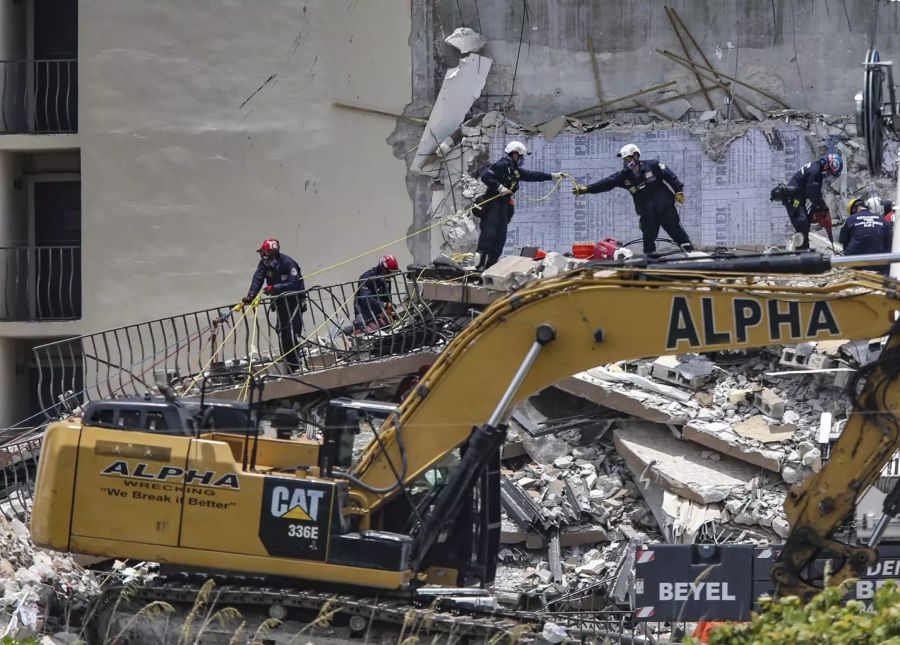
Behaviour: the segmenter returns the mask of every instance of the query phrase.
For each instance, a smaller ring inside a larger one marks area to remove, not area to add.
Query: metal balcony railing
[[[80,319],[81,315],[81,246],[38,246],[34,247],[0,247],[0,282],[3,286],[3,295],[0,301],[0,321],[43,321]]]
[[[237,313],[227,306],[186,313],[46,344],[33,348],[38,372],[38,398],[49,419],[59,415],[57,406],[61,396],[76,404],[95,399],[144,394],[153,389],[156,379],[163,375],[182,394],[198,392],[198,375],[212,376],[206,387],[223,389],[239,385],[244,379],[225,374],[237,370],[301,375],[335,367],[374,361],[387,356],[404,354],[441,343],[449,335],[420,296],[416,281],[401,273],[385,277],[390,286],[390,295],[376,301],[359,297],[357,281],[313,288],[304,292],[263,299],[256,309]],[[305,312],[296,306],[305,293]]]
[[[77,59],[44,59],[40,60],[10,60],[0,61],[0,128],[0,134],[74,133],[78,131],[78,72]]]

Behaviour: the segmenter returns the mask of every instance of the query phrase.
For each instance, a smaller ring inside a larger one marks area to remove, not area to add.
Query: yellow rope
[[[250,351],[248,357],[248,373],[252,374],[253,349],[256,344],[258,336],[258,326],[257,322],[258,318],[258,307],[254,306],[253,308],[253,331],[251,336]],[[239,393],[238,401],[243,401],[245,394],[249,395],[249,385],[251,381],[249,374]]]
[[[305,278],[305,280],[355,261],[373,253],[380,251],[430,230],[452,220],[463,216],[501,196],[499,193],[490,198],[438,220],[427,226],[412,232],[404,236],[370,249],[359,254],[309,274]],[[525,199],[530,202],[539,202],[548,199],[559,187],[564,179],[570,179],[573,185],[577,185],[571,175],[563,172],[561,177],[556,181],[552,189],[542,197]]]
[[[500,193],[448,216],[439,219],[427,226],[419,229],[399,238],[373,248],[304,276],[308,279],[347,264],[416,236],[452,220],[463,216],[501,196]],[[201,374],[209,367],[215,355],[235,331],[237,325],[246,315],[246,310],[230,332],[222,340],[210,359],[192,380],[186,391],[190,390],[196,383]],[[556,180],[554,185],[546,195],[538,198],[525,198],[530,202],[537,202],[544,201],[557,191],[563,180],[570,179],[576,185],[570,174],[562,173],[560,178]],[[303,341],[273,360],[271,364],[275,364],[305,343],[310,334],[306,334]],[[338,313],[337,311],[325,319],[312,333],[315,333]],[[260,299],[259,293],[250,305],[255,311]],[[244,308],[241,302],[234,307],[234,311],[240,311]],[[358,286],[353,294],[341,305],[344,306],[355,296]],[[249,377],[243,388],[248,387]],[[251,374],[255,376],[265,370]]]
[[[239,324],[248,313],[244,310],[242,314],[234,323],[230,332],[224,337],[219,345],[211,354],[210,358],[200,370],[193,378],[187,388],[182,392],[186,393],[194,387],[201,376],[209,367],[215,358],[219,350],[223,348],[226,342],[236,330]],[[254,310],[259,303],[261,297],[259,293],[249,305]],[[237,313],[245,309],[243,303],[239,303],[231,309]]]
[[[339,314],[341,309],[346,306],[356,295],[359,289],[358,286],[354,291],[333,313],[329,315],[315,328],[309,333],[304,335],[301,341],[281,355],[275,358],[267,365],[256,372],[251,374],[249,378],[255,377],[267,370],[272,365],[276,364],[292,352],[297,350],[305,344],[310,337],[317,334],[327,323],[333,320],[335,316]]]

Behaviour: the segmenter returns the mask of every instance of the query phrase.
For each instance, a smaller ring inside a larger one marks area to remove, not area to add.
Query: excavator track
[[[211,595],[217,607],[232,607],[240,611],[249,609],[273,614],[272,607],[317,612],[326,602],[333,601],[340,609],[338,616],[346,617],[359,616],[370,622],[385,625],[424,625],[423,630],[430,633],[451,633],[456,637],[482,638],[509,633],[526,625],[531,625],[530,633],[539,633],[546,617],[536,612],[520,611],[481,607],[474,603],[461,606],[448,600],[433,602],[431,597],[423,597],[413,600],[408,597],[384,596],[368,596],[284,587],[264,586],[266,580],[227,576],[211,576],[216,583]],[[209,576],[183,575],[170,577],[159,577],[128,591],[130,601],[137,607],[155,601],[191,607]],[[107,589],[105,595],[112,602],[124,590],[124,586],[117,585]]]

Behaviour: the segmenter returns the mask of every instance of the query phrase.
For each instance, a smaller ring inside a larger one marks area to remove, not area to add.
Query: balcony
[[[0,134],[53,134],[78,132],[78,77],[77,58],[66,59],[12,60],[0,61]]]
[[[0,283],[5,286],[3,297],[0,301],[0,322],[19,322],[76,320],[81,318],[81,246],[36,246],[32,247],[0,247]]]

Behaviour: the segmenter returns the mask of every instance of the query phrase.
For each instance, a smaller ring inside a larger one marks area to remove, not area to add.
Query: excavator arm
[[[669,354],[740,349],[831,339],[871,339],[892,332],[885,356],[895,355],[900,338],[891,328],[897,304],[895,284],[869,272],[841,271],[814,278],[702,271],[726,266],[697,264],[674,268],[629,270],[585,269],[536,283],[494,303],[453,340],[413,392],[383,426],[379,442],[373,443],[357,462],[349,477],[351,503],[362,515],[376,513],[401,490],[457,448],[478,437],[483,446],[494,447],[498,441],[483,442],[484,432],[498,425],[515,402],[574,373],[610,362]],[[892,411],[900,402],[900,390],[893,391],[894,375],[880,364],[868,376],[860,398],[861,408],[881,411],[871,415],[856,409],[827,467],[804,485],[793,491],[786,507],[794,528],[779,571],[782,593],[801,593],[812,588],[800,580],[799,571],[821,548],[836,546],[827,537],[851,513],[855,498],[871,484],[900,442]],[[838,581],[872,562],[872,550],[841,547],[854,565]],[[551,339],[538,339],[539,330],[550,331]]]

